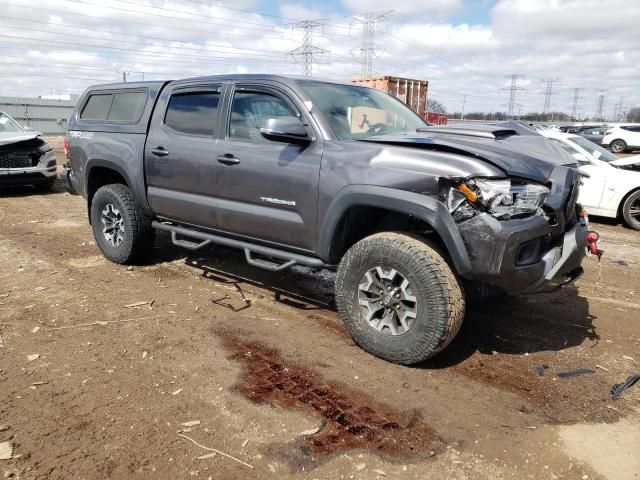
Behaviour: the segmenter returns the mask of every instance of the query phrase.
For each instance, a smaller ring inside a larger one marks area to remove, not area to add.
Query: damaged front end
[[[553,291],[574,281],[583,273],[582,260],[587,255],[588,237],[588,218],[577,201],[580,176],[576,169],[558,166],[553,171],[548,183],[544,185],[516,178],[506,179],[469,179],[441,180],[441,194],[461,234],[472,265],[472,280],[498,287],[511,294],[523,294]]]
[[[22,132],[9,135],[0,136],[0,186],[29,185],[50,185],[55,181],[56,171],[56,159],[52,147],[40,137],[38,132]]]

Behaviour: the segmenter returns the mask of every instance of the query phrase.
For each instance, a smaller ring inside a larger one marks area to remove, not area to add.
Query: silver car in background
[[[52,188],[56,177],[56,158],[52,147],[42,137],[40,132],[25,129],[6,113],[0,111],[0,187],[13,186],[32,185],[38,190],[48,190]]]

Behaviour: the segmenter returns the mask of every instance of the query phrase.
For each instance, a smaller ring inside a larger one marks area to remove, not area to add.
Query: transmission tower
[[[311,76],[315,56],[329,52],[327,50],[313,46],[313,33],[315,28],[323,26],[326,22],[326,20],[304,20],[291,25],[293,29],[298,29],[303,31],[303,44],[287,54],[296,61],[302,63],[303,67],[303,74],[306,76]]]
[[[596,113],[595,116],[595,120],[602,121],[603,117],[604,105],[606,97],[602,92],[598,97]]]
[[[614,107],[613,120],[614,122],[618,122],[621,121],[624,114],[623,103],[624,105],[624,97],[620,97],[618,103],[616,103]]]
[[[543,110],[543,115],[549,112],[551,104],[551,97],[553,94],[553,87],[554,83],[558,82],[560,80],[556,78],[543,79],[546,83],[545,96],[545,100]]]
[[[361,76],[364,78],[369,78],[373,76],[373,62],[376,55],[376,45],[374,42],[376,28],[376,24],[388,21],[387,16],[391,11],[383,12],[369,12],[353,18],[353,23],[362,24],[362,35],[361,46],[359,50],[359,54],[361,61]]]
[[[521,87],[517,86],[518,79],[521,79],[525,76],[518,74],[513,74],[505,78],[512,80],[511,81],[510,86],[503,89],[509,91],[508,113],[508,117],[513,118],[515,111],[516,101],[516,92],[520,90],[525,90]]]
[[[577,120],[578,103],[581,98],[580,93],[582,90],[582,88],[574,88],[573,102],[572,107],[572,111],[571,115],[574,120]]]

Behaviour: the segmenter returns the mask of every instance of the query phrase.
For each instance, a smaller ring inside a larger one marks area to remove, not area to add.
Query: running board
[[[312,267],[322,267],[327,266],[319,258],[311,257],[264,246],[250,243],[179,226],[153,221],[151,226],[158,230],[170,232],[172,241],[174,245],[194,251],[211,244],[215,244],[244,250],[246,260],[250,265],[272,271],[280,271],[297,264]],[[255,254],[283,261],[279,263],[266,259],[254,258]],[[178,238],[178,235],[193,239],[196,241]]]

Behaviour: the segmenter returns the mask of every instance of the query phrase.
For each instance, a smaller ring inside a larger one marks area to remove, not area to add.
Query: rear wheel
[[[93,197],[91,207],[91,220],[94,236],[99,247],[107,259],[120,264],[136,263],[148,257],[152,251],[155,237],[150,219],[146,217],[135,202],[132,194],[127,186],[120,184],[110,184],[100,188]]]
[[[622,212],[624,219],[628,225],[632,228],[636,230],[640,230],[640,190],[633,193],[628,197],[624,203],[622,208]]]
[[[610,144],[610,148],[613,153],[623,153],[626,151],[627,147],[626,143],[622,140],[615,140]]]
[[[336,280],[336,300],[342,320],[356,343],[367,352],[394,363],[411,364],[422,361],[436,354],[448,345],[460,329],[464,315],[465,302],[461,284],[441,254],[430,244],[420,238],[401,233],[379,233],[366,238],[355,244],[345,255],[339,264]]]

